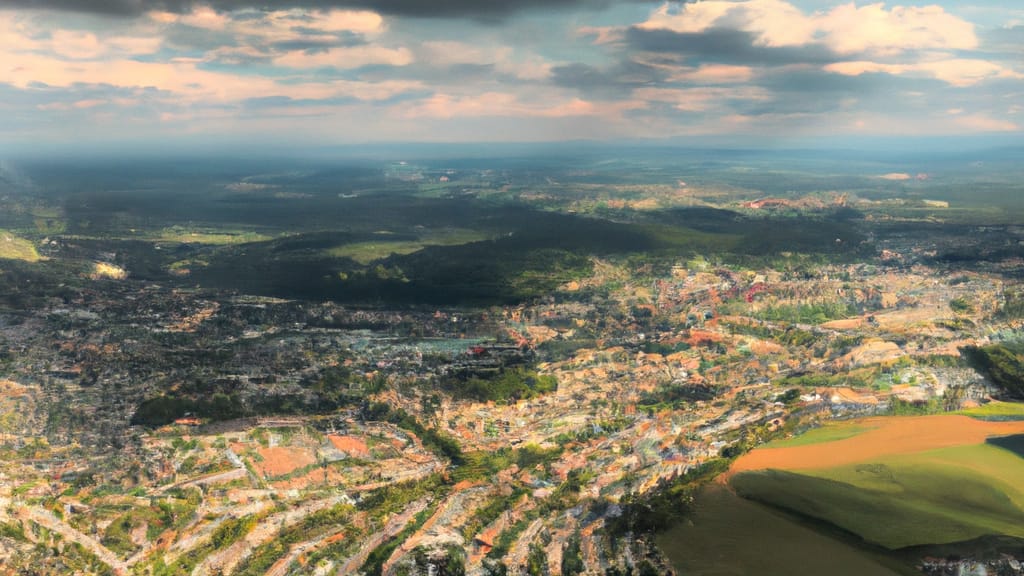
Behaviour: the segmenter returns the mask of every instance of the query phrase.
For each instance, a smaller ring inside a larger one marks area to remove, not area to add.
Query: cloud
[[[636,89],[647,86],[660,86],[665,84],[668,76],[668,71],[651,65],[633,60],[623,60],[603,69],[585,63],[574,63],[552,67],[551,82],[556,86],[574,89],[591,98],[600,99],[617,99],[627,97]]]
[[[519,51],[525,54],[518,54],[516,49],[510,46],[473,44],[467,42],[448,40],[430,40],[422,42],[416,49],[417,60],[432,68],[455,67],[484,68],[490,72],[526,80],[537,80],[547,78],[551,73],[552,66],[541,57],[528,51]]]
[[[854,54],[864,52],[888,54],[909,50],[937,49],[952,50],[970,50],[979,46],[973,24],[949,13],[937,5],[918,7],[895,6],[887,10],[882,2],[858,7],[852,2],[837,7],[823,15],[812,19],[817,30],[824,34],[824,42],[840,54]]]
[[[468,18],[486,20],[500,19],[520,12],[539,9],[579,8],[583,7],[604,8],[611,0],[435,0],[431,2],[420,0],[277,0],[270,4],[277,8],[332,9],[362,9],[384,14],[426,18]],[[5,0],[3,7],[59,10],[127,17],[136,17],[148,12],[156,12],[181,14],[193,12],[197,7],[208,6],[217,12],[263,8],[269,3],[253,0]]]
[[[636,26],[643,30],[666,30],[682,34],[697,34],[713,28],[726,28],[750,33],[756,45],[769,47],[796,46],[808,44],[814,39],[815,27],[812,19],[806,18],[798,8],[781,0],[748,0],[740,2],[719,0],[707,0],[675,6],[667,3],[653,13],[648,20]]]
[[[676,70],[670,75],[669,80],[674,81],[708,84],[743,83],[750,81],[754,75],[754,69],[749,66],[743,66],[719,64],[704,64],[694,68],[681,68]]]
[[[616,116],[623,111],[643,107],[644,103],[637,101],[623,101],[612,103],[595,103],[578,98],[561,98],[551,94],[539,99],[535,94],[530,100],[525,100],[514,94],[505,92],[485,92],[480,94],[458,95],[438,93],[407,109],[402,115],[411,118],[429,117],[436,118],[494,117],[533,117],[556,118],[584,116]]]
[[[744,86],[733,88],[709,87],[674,89],[676,88],[640,88],[633,92],[634,97],[642,101],[650,101],[667,103],[677,110],[687,112],[704,112],[729,106],[731,102],[742,101],[767,101],[771,99],[771,94],[766,90],[752,86]]]
[[[868,52],[886,54],[908,50],[933,49],[973,49],[979,44],[972,24],[947,12],[940,6],[913,7],[895,6],[888,10],[882,2],[858,7],[854,2],[837,6],[825,12],[808,15],[784,0],[707,0],[675,6],[667,3],[652,13],[648,20],[637,25],[639,30],[661,30],[684,34],[700,34],[720,28],[749,33],[755,46],[770,47],[805,46],[818,43],[841,55]]]
[[[1016,24],[1010,24],[987,31],[981,39],[981,45],[986,50],[1002,52],[1019,57],[1024,55],[1024,25],[1018,23]]]
[[[404,66],[410,64],[413,60],[411,52],[405,48],[391,48],[368,45],[362,46],[332,48],[328,50],[315,52],[305,51],[291,51],[273,59],[274,64],[282,67],[303,69],[328,67],[338,69],[351,69],[371,65]]]
[[[1009,120],[996,118],[983,114],[971,114],[973,115],[959,116],[955,117],[955,123],[961,127],[973,132],[1012,132],[1022,130],[1021,126]]]
[[[689,57],[698,62],[705,61],[743,65],[780,65],[796,63],[814,63],[823,64],[836,61],[837,56],[826,47],[814,44],[785,46],[768,46],[759,44],[756,34],[748,31],[726,28],[712,28],[699,32],[683,32],[667,29],[635,26],[628,29],[625,34],[626,40],[633,49],[643,51],[675,53]]]
[[[892,75],[918,75],[929,76],[958,87],[967,87],[989,79],[1004,78],[1023,79],[1023,75],[1001,65],[987,60],[958,58],[951,58],[904,64],[892,64],[868,61],[848,61],[838,62],[824,66],[826,71],[848,76],[857,76],[867,73],[876,73],[881,72]]]
[[[866,73],[934,78],[958,87],[972,86],[987,80],[1022,77],[1011,66],[988,58],[964,57],[981,45],[972,24],[936,5],[920,7],[894,6],[888,9],[882,2],[860,6],[853,3],[842,4],[822,12],[806,14],[783,0],[707,0],[675,7],[667,3],[654,11],[647,20],[629,28],[624,34],[628,45],[635,51],[674,54],[705,67],[711,63],[745,66],[813,65],[835,74],[858,76]],[[686,80],[685,73],[675,78]]]
[[[693,134],[750,134],[773,139],[785,134],[858,133],[954,133],[1020,130],[1024,37],[1020,24],[977,29],[963,17],[974,12],[939,7],[830,0],[712,0],[643,6],[639,0],[513,0],[509,2],[458,0],[436,3],[406,0],[0,0],[0,130],[5,134],[60,132],[78,127],[115,126],[118,118],[126,118],[125,134],[231,133],[287,132],[294,125],[329,139],[432,138],[486,137],[555,139],[585,136],[661,136]],[[451,17],[452,21],[412,19],[408,17]],[[614,7],[603,13],[585,11],[606,5]],[[951,0],[922,1],[953,6]]]

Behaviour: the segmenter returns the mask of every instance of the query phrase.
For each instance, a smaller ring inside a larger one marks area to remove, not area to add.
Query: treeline
[[[383,378],[369,379],[353,374],[345,367],[331,367],[322,371],[315,377],[301,383],[303,390],[297,393],[285,394],[243,394],[237,391],[204,391],[202,383],[195,382],[173,393],[160,395],[144,400],[137,408],[131,419],[131,424],[154,427],[168,424],[179,418],[189,415],[211,421],[220,421],[253,416],[317,414],[329,413],[345,408],[356,408],[361,406],[367,394],[379,391],[384,385]]]

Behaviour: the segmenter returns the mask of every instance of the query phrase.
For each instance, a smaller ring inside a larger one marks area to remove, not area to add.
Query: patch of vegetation
[[[348,258],[360,264],[366,265],[393,255],[404,255],[414,253],[428,246],[452,246],[488,240],[490,236],[479,231],[466,229],[443,229],[428,233],[414,239],[408,239],[408,235],[380,235],[378,239],[343,244],[329,249],[325,252],[330,256],[336,258]]]
[[[0,523],[0,538],[9,538],[21,542],[28,542],[28,540],[21,525],[8,522]]]
[[[19,260],[27,262],[38,262],[41,258],[34,244],[6,230],[0,229],[0,259],[9,260]]]
[[[577,352],[582,349],[597,347],[597,341],[593,338],[574,338],[572,339],[554,339],[546,340],[537,347],[537,351],[542,359],[549,362],[553,362],[567,359],[572,357]]]
[[[833,320],[843,319],[858,315],[858,309],[853,303],[837,301],[812,304],[783,305],[773,306],[760,311],[751,312],[753,316],[760,319],[778,322],[785,322],[793,324],[821,324]]]
[[[168,424],[179,418],[189,414],[202,418],[209,418],[216,421],[236,418],[247,415],[240,398],[234,395],[218,393],[207,399],[194,399],[187,397],[168,395],[162,395],[143,401],[136,410],[131,419],[132,425],[154,426],[160,426]]]
[[[1002,389],[1009,398],[1024,399],[1024,344],[1014,343],[999,343],[981,347],[975,346],[968,346],[961,348],[961,352],[972,367],[985,376]]]
[[[596,438],[601,438],[620,431],[626,428],[633,421],[627,418],[622,417],[613,419],[603,420],[593,425],[587,426],[572,432],[563,432],[554,437],[552,440],[560,446],[564,446],[573,442],[584,443]]]
[[[464,453],[464,463],[453,472],[452,477],[455,481],[486,478],[510,467],[515,464],[522,470],[532,469],[538,466],[546,467],[556,460],[563,452],[562,448],[556,447],[545,449],[532,443],[521,448],[513,449],[505,447],[494,451],[477,451]]]
[[[441,549],[428,550],[421,546],[413,550],[409,561],[396,567],[395,572],[396,576],[414,576],[420,574],[433,574],[437,576],[465,576],[466,552],[462,547],[450,544]]]
[[[1024,318],[1024,291],[1007,291],[1004,295],[1004,302],[996,316],[1002,319],[1017,319]]]
[[[642,348],[643,352],[650,354],[652,353],[659,354],[664,356],[687,350],[691,347],[687,342],[664,343],[660,342],[648,341],[643,344]]]
[[[786,448],[830,442],[848,439],[872,429],[872,428],[856,424],[844,423],[830,423],[818,428],[813,428],[795,437],[771,441],[764,446],[768,448]]]
[[[530,491],[524,486],[518,486],[508,495],[496,494],[485,503],[474,510],[472,517],[461,529],[461,534],[467,542],[506,511],[511,509],[515,502]]]
[[[192,244],[217,245],[229,245],[269,241],[272,238],[266,235],[250,231],[232,231],[221,229],[196,229],[179,226],[173,226],[162,229],[154,238],[163,242],[174,242]]]
[[[416,434],[426,447],[441,457],[450,460],[453,465],[459,465],[466,462],[458,441],[434,428],[426,428],[412,415],[401,409],[394,410],[389,404],[377,402],[365,403],[361,409],[360,415],[362,419],[370,421],[387,421]]]
[[[264,574],[280,558],[287,554],[293,544],[314,539],[330,531],[336,531],[344,526],[347,532],[345,540],[349,543],[349,548],[355,548],[357,541],[355,535],[356,530],[347,526],[354,508],[347,504],[341,504],[318,511],[304,518],[299,522],[275,535],[274,539],[257,547],[242,563],[234,573],[240,576],[256,576]]]
[[[435,510],[436,506],[429,506],[420,512],[397,534],[373,550],[360,568],[360,573],[370,576],[381,576],[384,563],[389,559],[397,548],[407,539],[411,536],[431,517]]]
[[[251,531],[267,514],[263,514],[246,516],[241,518],[230,518],[221,523],[213,532],[210,539],[193,548],[169,565],[165,565],[162,560],[158,558],[152,567],[151,573],[155,576],[186,576],[192,573],[196,566],[205,558],[218,550],[224,549],[238,541]]]
[[[944,405],[941,398],[931,398],[925,401],[907,401],[894,396],[889,399],[889,413],[896,416],[910,416],[935,414],[944,411]]]
[[[797,402],[800,397],[800,389],[796,388],[791,388],[782,393],[778,394],[774,399],[775,402],[780,402],[786,405],[791,405]]]
[[[949,302],[950,309],[957,314],[967,314],[973,312],[974,308],[972,304],[963,297],[951,299]]]
[[[890,549],[923,544],[959,542],[990,534],[1024,537],[1024,513],[1020,488],[1015,485],[1024,474],[1024,461],[1010,452],[992,446],[978,445],[885,459],[881,461],[800,473],[774,471],[743,473],[730,480],[740,495],[829,523]]]
[[[683,475],[674,479],[662,481],[655,489],[643,494],[627,493],[620,501],[622,512],[620,516],[606,518],[606,528],[610,536],[617,538],[629,533],[651,533],[663,531],[686,518],[698,490],[708,482],[727,470],[731,463],[731,459],[713,459],[693,468]]]
[[[762,339],[769,340],[788,346],[807,346],[817,342],[823,337],[810,331],[789,326],[784,329],[780,329],[765,325],[746,322],[722,322],[733,333],[754,336]]]
[[[775,382],[777,386],[786,388],[795,387],[807,388],[830,387],[868,387],[874,379],[876,369],[869,368],[834,374],[822,373],[802,373],[787,376]]]
[[[961,410],[958,413],[984,420],[1024,420],[1024,402],[1010,402],[992,401],[975,407]]]
[[[492,547],[485,556],[489,559],[496,560],[503,558],[511,548],[512,545],[518,537],[539,514],[535,510],[531,510],[521,519],[511,526],[502,531],[495,540]]]
[[[486,377],[476,374],[461,373],[444,376],[438,379],[438,384],[441,389],[451,394],[458,399],[468,399],[481,402],[491,401],[507,402],[530,398],[557,390],[557,378],[551,375],[542,375],[533,370],[521,366],[500,368],[496,373],[486,375]]]
[[[660,385],[654,392],[644,392],[637,403],[639,407],[658,409],[663,409],[667,408],[676,409],[694,401],[708,401],[714,399],[722,393],[723,389],[717,386],[698,384],[673,384]]]
[[[171,394],[163,394],[145,400],[138,406],[131,419],[131,424],[154,427],[166,425],[183,416],[191,415],[212,421],[220,421],[257,415],[314,414],[332,413],[340,409],[360,406],[364,402],[366,394],[380,389],[381,381],[357,377],[344,367],[331,367],[323,370],[317,376],[302,382],[305,392],[301,394],[280,394],[243,397],[240,393],[211,390],[201,386],[193,386],[177,390]]]
[[[580,534],[578,532],[573,534],[563,546],[563,553],[561,565],[561,574],[564,576],[575,576],[585,572],[586,566],[582,558]]]
[[[403,510],[413,501],[427,495],[442,497],[446,492],[447,486],[437,474],[423,479],[391,484],[373,490],[363,494],[356,505],[356,509],[368,512],[371,517],[379,521],[384,519]]]

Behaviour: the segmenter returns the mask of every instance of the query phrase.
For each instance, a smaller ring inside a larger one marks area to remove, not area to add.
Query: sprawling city
[[[1024,11],[1016,0],[899,0],[894,3],[823,0],[5,0],[0,3],[0,576],[1024,576]]]

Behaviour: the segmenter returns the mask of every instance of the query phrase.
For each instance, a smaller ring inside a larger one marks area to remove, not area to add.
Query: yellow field
[[[22,260],[28,262],[35,262],[41,259],[34,245],[29,241],[19,237],[8,231],[0,229],[0,259]]]

